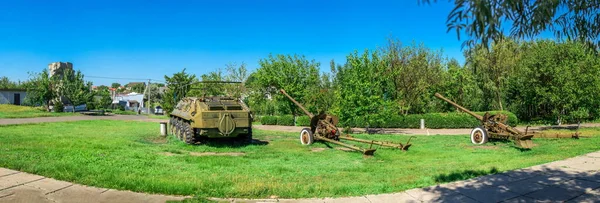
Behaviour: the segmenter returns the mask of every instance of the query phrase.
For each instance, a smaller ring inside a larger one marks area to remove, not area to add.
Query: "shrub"
[[[296,118],[296,126],[310,126],[310,118],[307,116],[300,116]]]
[[[63,103],[59,101],[60,102],[54,102],[53,109],[54,112],[64,112],[64,107]]]
[[[275,116],[262,116],[260,120],[261,120],[261,124],[266,125],[276,125],[277,123],[277,117]]]
[[[294,126],[294,117],[291,115],[282,115],[277,118],[277,125],[288,126]]]
[[[263,116],[253,115],[253,120],[251,121],[256,122],[261,122],[261,117]]]

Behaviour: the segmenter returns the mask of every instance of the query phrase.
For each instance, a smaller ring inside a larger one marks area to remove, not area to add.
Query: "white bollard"
[[[424,119],[420,119],[420,129],[425,129],[425,120]]]
[[[160,122],[160,132],[162,136],[167,136],[167,123],[165,122]]]

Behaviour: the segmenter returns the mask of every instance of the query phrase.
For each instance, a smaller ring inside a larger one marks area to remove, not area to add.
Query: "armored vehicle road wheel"
[[[300,136],[300,140],[302,145],[310,145],[314,142],[314,138],[313,133],[310,129],[311,128],[303,128],[301,131]]]
[[[174,134],[174,119],[171,117],[170,116],[169,123],[169,132],[172,134]]]
[[[486,130],[482,127],[477,127],[473,129],[470,135],[471,141],[474,144],[482,144],[487,143],[488,139],[488,134]]]
[[[182,125],[180,124],[182,124],[181,120],[176,118],[175,133],[177,137],[177,138],[181,140]]]
[[[195,143],[194,134],[193,130],[189,122],[185,121],[184,120],[182,127],[182,140],[188,144],[193,144]]]

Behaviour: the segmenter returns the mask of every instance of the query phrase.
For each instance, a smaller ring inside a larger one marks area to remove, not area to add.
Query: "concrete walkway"
[[[57,180],[40,176],[12,170],[0,168],[0,203],[9,202],[20,202],[27,203],[31,202],[40,203],[65,203],[76,202],[95,203],[100,202],[104,203],[121,202],[164,202],[168,200],[183,200],[185,197],[146,194],[127,191],[121,191],[109,189],[90,187]]]
[[[391,194],[369,195],[357,197],[332,198],[294,199],[261,199],[257,200],[237,199],[212,199],[217,201],[238,202],[271,202],[332,203],[340,202],[347,203],[402,202],[523,202],[600,202],[600,151],[572,158],[508,172],[480,177],[464,181],[459,181],[425,188],[415,189]],[[80,202],[90,203],[103,202],[164,202],[168,200],[180,200],[185,197],[146,194],[91,187],[60,181],[31,174],[0,168],[0,203],[7,202]]]

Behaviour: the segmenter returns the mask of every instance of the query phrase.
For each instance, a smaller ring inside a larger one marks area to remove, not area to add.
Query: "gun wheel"
[[[470,135],[471,141],[474,144],[482,144],[487,143],[488,139],[488,135],[486,130],[483,128],[481,127],[477,127],[473,129]]]
[[[308,128],[303,128],[301,131],[300,136],[300,140],[302,145],[311,145],[314,141],[314,137],[312,131]]]

